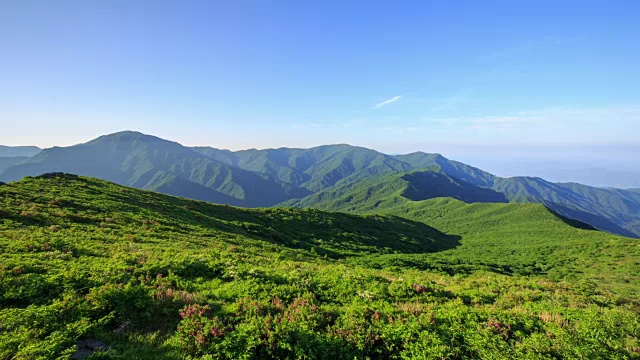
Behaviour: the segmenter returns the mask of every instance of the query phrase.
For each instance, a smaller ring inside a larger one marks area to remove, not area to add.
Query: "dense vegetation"
[[[639,241],[592,230],[584,224],[564,218],[537,204],[471,204],[444,198],[412,201],[402,195],[408,188],[392,186],[367,192],[355,187],[348,202],[335,197],[325,207],[352,206],[356,212],[385,212],[393,215],[353,215],[306,209],[245,209],[210,204],[124,187],[105,181],[71,175],[51,174],[0,185],[0,359],[46,359],[84,354],[94,359],[281,358],[587,358],[591,359],[636,358],[640,357]],[[416,173],[422,187],[444,178]],[[453,179],[452,188],[466,197],[468,185]]]
[[[557,215],[542,204],[465,203],[471,200],[466,195],[477,196],[478,192],[468,191],[470,185],[449,177],[448,192],[456,195],[457,199],[427,196],[428,200],[421,200],[424,194],[431,194],[444,186],[445,180],[429,171],[404,174],[389,174],[379,177],[357,181],[343,186],[331,188],[301,200],[288,202],[284,205],[363,214],[385,214],[405,218],[424,223],[446,233],[460,236],[464,245],[438,254],[403,256],[401,260],[392,255],[374,257],[376,261],[405,263],[413,258],[434,260],[454,263],[462,258],[466,264],[473,264],[474,268],[485,267],[498,271],[515,272],[525,274],[538,273],[557,280],[567,276],[579,277],[589,271],[591,279],[598,279],[601,286],[611,283],[618,287],[631,283],[630,291],[638,285],[636,277],[640,270],[635,256],[640,255],[637,242],[630,242],[625,238],[591,230],[592,226]],[[599,257],[606,257],[608,261],[593,261]],[[604,277],[617,276],[612,282]],[[629,257],[622,254],[628,252]]]
[[[460,187],[466,187],[465,198],[473,202],[530,202],[543,204],[566,217],[577,219],[600,229],[624,236],[640,237],[640,194],[636,191],[595,188],[577,184],[554,184],[538,178],[523,177],[501,178],[471,166],[448,159],[438,154],[415,153],[395,156],[386,155],[370,149],[346,145],[328,145],[305,149],[284,148],[260,150],[253,149],[233,152],[206,147],[188,148],[176,143],[136,132],[125,131],[100,137],[86,143],[70,147],[46,149],[34,156],[24,159],[0,159],[0,181],[16,181],[25,176],[35,176],[50,172],[65,172],[105,179],[120,184],[208,202],[248,207],[266,207],[314,195],[323,191],[338,188],[363,179],[368,181],[391,173],[402,174],[416,170],[433,169],[440,173],[420,176],[438,176],[445,186],[448,181],[458,182],[458,187],[444,186],[421,196],[425,199],[437,192],[437,196],[458,197],[460,193],[447,193],[448,190],[462,191]],[[433,184],[436,179],[424,180]]]

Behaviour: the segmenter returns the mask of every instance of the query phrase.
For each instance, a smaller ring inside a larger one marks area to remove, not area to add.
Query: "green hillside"
[[[88,355],[93,359],[294,358],[356,359],[375,358],[587,358],[592,359],[637,358],[640,351],[639,241],[575,227],[582,224],[569,221],[536,204],[468,204],[452,199],[411,200],[396,196],[397,204],[370,204],[367,199],[354,199],[363,209],[391,209],[399,216],[359,215],[295,209],[244,209],[210,204],[124,187],[105,181],[71,175],[51,174],[0,185],[0,358],[39,359]]]
[[[640,194],[630,191],[618,189],[601,189],[573,183],[551,183],[540,178],[520,177],[512,178],[497,178],[492,188],[496,191],[503,193],[512,201],[519,202],[532,202],[543,203],[560,213],[586,222],[600,229],[627,236],[640,237],[640,228],[638,224],[640,220]]]
[[[458,196],[459,200],[443,197],[437,192],[444,187],[438,181],[434,190],[424,181],[425,175],[440,174],[427,171],[404,174],[391,174],[358,181],[345,185],[328,189],[298,201],[290,201],[282,205],[363,214],[384,214],[402,217],[427,224],[448,234],[460,236],[462,246],[434,255],[414,257],[417,262],[431,263],[432,259],[450,264],[460,260],[474,269],[480,268],[499,269],[508,273],[539,273],[558,279],[568,276],[574,277],[587,271],[602,284],[621,284],[637,278],[640,269],[637,262],[621,262],[614,260],[619,255],[619,247],[611,245],[625,238],[594,230],[591,226],[559,215],[540,204],[465,203],[472,199]],[[375,258],[376,262],[404,263],[409,257],[405,256],[399,261],[393,256]],[[611,261],[594,263],[593,257],[601,253],[608,254]],[[473,185],[467,184],[458,193],[478,196],[476,191],[466,192]],[[640,250],[637,246],[629,249],[637,255]],[[447,189],[445,193],[456,194],[455,190]],[[424,265],[425,270],[432,265]],[[582,249],[576,253],[576,247]],[[608,279],[613,275],[616,279]]]
[[[341,211],[360,211],[364,205],[371,209],[388,207],[388,203],[394,205],[398,202],[397,196],[412,200],[423,200],[440,197],[451,197],[468,203],[477,202],[507,202],[507,198],[503,195],[490,189],[479,187],[447,175],[439,166],[434,165],[427,169],[405,172],[389,172],[376,176],[367,177],[362,179],[350,179],[342,184],[335,186],[301,199],[290,200],[281,204],[290,206],[331,208]]]

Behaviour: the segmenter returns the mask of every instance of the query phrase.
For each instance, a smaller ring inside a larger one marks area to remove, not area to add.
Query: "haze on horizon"
[[[370,4],[327,2],[318,3],[241,1],[161,3],[148,1],[96,3],[65,1],[52,6],[42,2],[9,0],[0,4],[0,40],[4,45],[0,65],[0,145],[68,146],[121,130],[136,130],[189,145],[204,145],[227,149],[302,147],[341,143],[363,146],[389,153],[436,152],[477,165],[488,158],[499,161],[554,161],[591,164],[628,170],[637,168],[640,157],[640,68],[640,48],[636,47],[639,28],[640,3],[626,1],[494,2],[490,5],[471,1],[380,3]]]

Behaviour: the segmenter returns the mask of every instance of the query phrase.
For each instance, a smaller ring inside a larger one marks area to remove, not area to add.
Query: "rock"
[[[83,359],[89,356],[93,353],[97,351],[105,351],[109,349],[109,346],[102,342],[96,339],[87,339],[78,341],[76,353],[71,357],[74,359]]]

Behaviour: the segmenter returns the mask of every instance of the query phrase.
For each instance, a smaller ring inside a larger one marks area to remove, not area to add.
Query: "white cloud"
[[[379,109],[385,106],[395,102],[402,98],[402,95],[398,96],[395,96],[389,99],[379,103],[373,106],[373,109]]]

